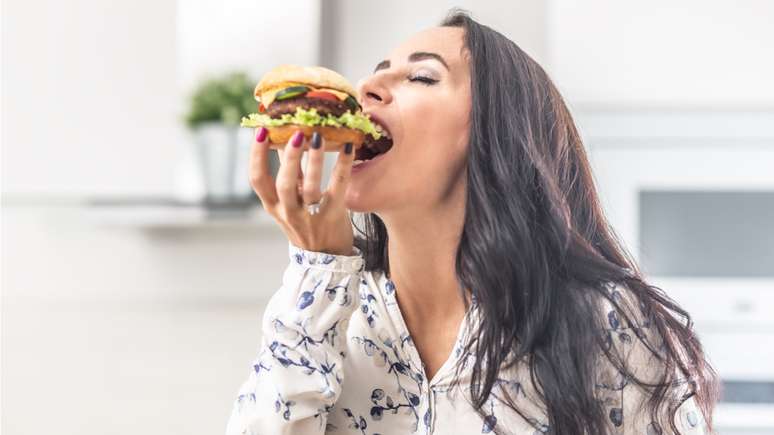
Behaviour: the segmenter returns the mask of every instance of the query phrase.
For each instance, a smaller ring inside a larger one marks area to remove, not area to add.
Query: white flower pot
[[[199,170],[205,194],[204,201],[208,203],[230,203],[252,201],[259,201],[249,183],[248,165],[254,129],[235,126],[227,126],[221,123],[213,122],[198,126],[193,132],[193,141],[198,162],[197,166]],[[271,152],[270,157],[270,169],[275,176],[279,163],[275,153]]]

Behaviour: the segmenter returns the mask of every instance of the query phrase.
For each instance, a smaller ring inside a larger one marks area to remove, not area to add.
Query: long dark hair
[[[604,216],[582,141],[561,95],[542,67],[504,35],[472,19],[467,11],[453,8],[440,25],[464,28],[464,45],[469,55],[472,99],[470,138],[467,159],[467,184],[465,218],[455,264],[460,288],[472,291],[481,313],[473,336],[465,342],[465,350],[477,356],[471,370],[470,401],[486,423],[484,404],[493,392],[501,368],[528,362],[530,378],[546,408],[549,430],[554,434],[608,434],[610,416],[595,395],[595,380],[601,357],[606,359],[625,377],[651,392],[648,403],[656,434],[666,427],[679,434],[672,418],[664,423],[663,405],[672,417],[682,401],[694,397],[711,432],[713,408],[719,394],[718,376],[706,360],[689,314],[668,297],[660,288],[646,283],[641,272]],[[658,350],[638,332],[636,338],[644,343],[664,369],[659,383],[636,378],[620,355],[609,352],[611,337],[604,332],[610,320],[597,307],[603,298],[619,310],[623,324],[635,325],[622,299],[611,296],[611,284],[628,288],[637,300],[636,306],[644,313],[663,340]],[[381,270],[388,274],[387,230],[380,217],[367,212],[355,242],[364,252],[367,270]],[[687,378],[688,394],[674,395],[674,388],[680,381],[676,368]],[[530,418],[509,399],[506,404],[530,422]],[[493,432],[502,434],[504,429],[494,424]]]

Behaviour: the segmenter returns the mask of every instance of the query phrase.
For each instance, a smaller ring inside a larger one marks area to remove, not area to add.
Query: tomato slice
[[[329,92],[323,91],[309,91],[305,96],[310,98],[314,98],[325,99],[333,101],[339,101],[338,97],[335,95]]]
[[[263,104],[261,103],[259,106],[259,112],[263,112],[262,113],[266,111],[266,110]]]

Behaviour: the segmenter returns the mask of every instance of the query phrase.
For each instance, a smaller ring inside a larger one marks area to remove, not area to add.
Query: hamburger
[[[388,131],[380,124],[371,120],[368,114],[363,113],[357,97],[357,92],[345,78],[336,72],[320,66],[301,66],[286,64],[275,67],[266,73],[255,87],[254,96],[258,104],[258,111],[242,118],[241,126],[254,128],[262,126],[267,128],[271,148],[279,149],[285,146],[294,132],[300,129],[308,140],[315,130],[323,137],[323,151],[339,151],[348,142],[352,142],[356,160],[368,160],[388,150],[392,145],[392,140]]]

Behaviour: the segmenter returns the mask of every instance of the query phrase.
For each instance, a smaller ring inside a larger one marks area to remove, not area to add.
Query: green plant
[[[191,130],[204,123],[211,122],[220,122],[226,125],[238,126],[242,117],[256,111],[257,103],[253,96],[254,82],[245,72],[233,72],[220,76],[210,78],[204,81],[195,89],[190,98],[190,105],[189,110],[185,117],[185,123]]]

